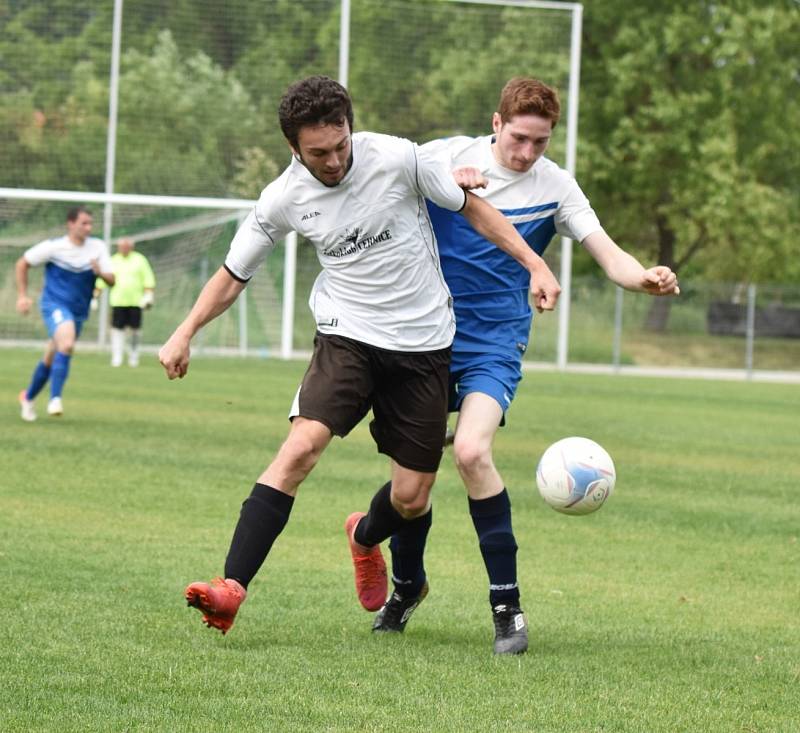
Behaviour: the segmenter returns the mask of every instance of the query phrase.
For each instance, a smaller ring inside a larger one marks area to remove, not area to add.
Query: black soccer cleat
[[[528,650],[528,636],[527,623],[523,612],[519,607],[502,604],[492,607],[493,620],[495,629],[494,654],[522,654]]]
[[[376,615],[372,628],[373,632],[403,632],[406,624],[414,611],[428,593],[429,587],[426,580],[418,596],[410,598],[404,598],[394,591],[388,600]]]

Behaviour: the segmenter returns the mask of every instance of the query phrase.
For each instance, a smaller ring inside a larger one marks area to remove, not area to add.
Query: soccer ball
[[[596,442],[582,437],[567,437],[552,444],[543,454],[537,467],[536,478],[538,489],[545,502],[557,511],[568,514],[588,514],[600,508],[613,490],[616,477],[615,467],[609,454]]]

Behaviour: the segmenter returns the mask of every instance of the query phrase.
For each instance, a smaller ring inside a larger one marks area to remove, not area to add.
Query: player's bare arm
[[[97,259],[92,259],[90,263],[93,273],[100,278],[110,287],[114,286],[116,281],[113,272],[103,272]]]
[[[530,290],[533,304],[538,312],[554,309],[561,291],[559,283],[544,260],[532,250],[510,222],[492,205],[472,193],[467,192],[467,200],[462,213],[476,231],[512,257],[531,273]]]
[[[582,244],[603,269],[609,279],[621,287],[634,291],[642,292],[657,296],[676,296],[680,294],[677,276],[669,267],[661,265],[645,268],[631,255],[618,246],[602,229],[589,235],[583,240]]]
[[[199,329],[225,311],[235,301],[246,285],[232,277],[225,268],[221,267],[207,282],[187,317],[178,327],[159,352],[159,360],[166,372],[169,379],[182,378],[187,374],[190,358],[190,342]]]
[[[24,257],[20,257],[15,264],[15,274],[17,293],[16,309],[18,313],[24,315],[28,314],[32,306],[33,300],[27,295],[28,279],[28,270],[30,266]]]

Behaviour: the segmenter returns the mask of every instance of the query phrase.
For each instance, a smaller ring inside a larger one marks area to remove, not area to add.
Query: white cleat
[[[26,390],[22,390],[19,395],[18,398],[20,405],[21,418],[25,421],[32,422],[37,419],[33,401],[28,400],[26,396]]]
[[[63,415],[63,408],[62,401],[60,397],[52,397],[49,402],[47,409],[48,415],[53,416],[59,417]]]

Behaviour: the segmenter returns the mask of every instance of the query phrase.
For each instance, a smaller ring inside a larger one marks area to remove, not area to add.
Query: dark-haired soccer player
[[[532,317],[528,301],[527,274],[513,259],[489,243],[471,224],[430,200],[429,208],[438,243],[443,272],[454,300],[457,327],[453,347],[450,380],[450,410],[459,412],[454,439],[455,462],[468,493],[469,508],[489,578],[489,599],[495,627],[494,651],[501,654],[525,652],[528,645],[527,623],[521,608],[516,566],[517,546],[512,528],[510,499],[492,456],[493,439],[513,399],[521,376],[522,356],[527,348]],[[457,179],[465,188],[484,187],[476,193],[499,209],[525,240],[531,251],[541,255],[556,232],[582,243],[612,281],[624,288],[656,295],[676,295],[679,291],[675,274],[666,265],[646,269],[607,235],[573,176],[543,156],[561,112],[556,90],[533,78],[515,78],[504,87],[492,122],[493,134],[475,138],[461,136],[427,143],[421,149],[456,170]],[[423,575],[410,590],[398,584],[386,608],[376,617],[375,630],[402,631],[410,613],[400,619],[399,610],[417,607],[413,593],[426,582]],[[400,554],[405,550],[405,538],[399,534],[390,541]]]
[[[395,533],[407,538],[406,551],[394,562],[399,582],[412,582],[421,572],[423,543],[430,524],[429,494],[440,462],[447,410],[447,385],[451,343],[455,327],[450,294],[441,273],[436,242],[424,199],[467,218],[473,227],[524,264],[536,308],[553,309],[560,291],[556,280],[543,261],[492,206],[458,186],[448,166],[437,162],[408,140],[366,132],[352,134],[353,108],[345,88],[329,78],[314,76],[293,84],[281,100],[278,118],[294,158],[283,174],[264,189],[256,206],[236,233],[224,264],[207,283],[190,313],[162,348],[159,357],[170,379],[186,376],[192,338],[199,329],[231,305],[276,243],[294,229],[313,243],[322,269],[309,298],[318,328],[311,362],[291,406],[289,435],[244,502],[225,564],[223,578],[187,586],[186,601],[200,610],[207,625],[225,632],[230,628],[248,587],[289,518],[296,492],[334,436],[345,436],[372,409],[371,431],[379,451],[391,458],[391,480],[377,491],[367,514],[353,513],[346,522],[360,604],[375,611],[387,600],[387,578],[379,543]]]
[[[31,266],[45,265],[44,284],[40,301],[40,310],[49,335],[44,356],[35,368],[29,386],[19,394],[22,419],[29,422],[37,419],[33,400],[50,380],[50,398],[47,409],[49,416],[63,415],[62,392],[67,379],[74,345],[89,314],[95,280],[98,276],[111,286],[115,282],[107,246],[102,240],[91,236],[93,221],[91,212],[80,205],[69,210],[67,214],[67,234],[57,238],[46,240],[30,248],[17,260],[15,268],[17,291],[16,310],[22,314],[28,314],[34,300],[28,295],[28,271]]]

